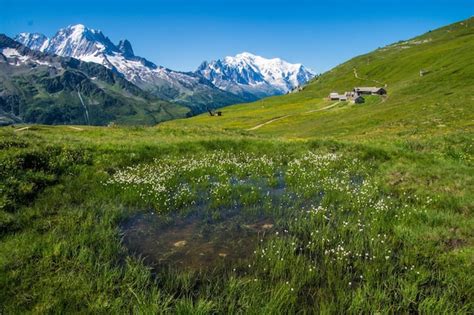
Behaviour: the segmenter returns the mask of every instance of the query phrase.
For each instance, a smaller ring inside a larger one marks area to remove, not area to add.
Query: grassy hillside
[[[349,139],[359,138],[388,137],[428,135],[432,136],[464,131],[472,127],[474,115],[474,65],[472,61],[472,52],[474,48],[474,17],[425,34],[410,40],[399,42],[355,58],[335,68],[309,83],[301,92],[280,97],[269,98],[253,103],[233,106],[223,109],[223,117],[211,117],[205,114],[195,118],[170,123],[174,126],[207,126],[226,129],[250,129],[276,118],[280,119],[248,132],[258,134],[283,136],[287,138],[312,137],[333,137]],[[388,99],[372,97],[363,105],[354,105],[344,102],[328,109],[323,109],[335,103],[324,99],[332,91],[342,92],[351,90],[356,86],[385,86],[388,91]],[[420,77],[420,69],[425,73]]]
[[[469,52],[473,47],[472,19],[356,58],[319,77],[301,92],[224,109],[222,117],[201,116],[164,123],[156,127],[31,126],[0,127],[0,310],[6,313],[30,313],[261,314],[375,314],[472,314],[474,310],[474,200],[473,95],[473,71]],[[369,97],[360,106],[324,100],[328,92],[349,90],[358,85],[375,85],[360,78],[386,82],[389,98]]]

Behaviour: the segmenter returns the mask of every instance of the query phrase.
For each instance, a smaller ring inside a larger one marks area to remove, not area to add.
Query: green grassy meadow
[[[355,58],[318,77],[297,93],[224,108],[222,117],[201,116],[167,122],[154,127],[22,126],[0,128],[0,313],[143,313],[204,314],[241,313],[259,314],[292,313],[381,313],[472,314],[474,310],[474,200],[473,97],[474,69],[470,52],[474,44],[473,19]],[[324,100],[331,90],[342,92],[362,84],[354,75],[354,67],[360,77],[387,83],[388,98],[370,96],[361,106]],[[159,222],[140,231],[147,242],[130,248],[126,229],[136,217]],[[174,244],[161,244],[154,231],[166,230],[180,219],[186,228],[193,227],[191,236],[173,239]],[[210,251],[205,253],[206,263],[183,265],[177,255],[197,252],[196,240],[208,240]],[[198,223],[187,226],[186,218],[198,218]],[[231,245],[242,240],[245,250]],[[214,236],[230,235],[224,242]],[[428,72],[422,76],[418,75],[421,68]]]

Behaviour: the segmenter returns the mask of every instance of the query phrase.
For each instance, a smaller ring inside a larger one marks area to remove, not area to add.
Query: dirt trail
[[[362,79],[358,76],[357,69],[355,68],[353,68],[353,70],[355,78],[360,79]]]
[[[366,78],[362,78],[359,76],[356,68],[353,68],[354,76],[356,79],[368,81],[376,83],[380,85],[385,85],[385,83],[383,83],[377,80],[368,79]]]
[[[260,128],[266,125],[271,123],[288,117],[292,116],[294,115],[286,115],[284,116],[275,118],[268,121],[260,124],[251,128],[247,129],[248,130],[255,130]]]
[[[81,131],[85,130],[84,129],[77,127],[72,126],[68,126],[68,128],[75,130]]]
[[[333,107],[339,104],[341,102],[337,101],[339,102],[336,102],[328,106],[318,109],[312,110],[306,112],[304,113],[309,113],[321,111],[332,108]]]
[[[246,130],[250,131],[258,129],[264,126],[279,120],[293,116],[298,115],[296,114],[292,115],[287,115],[275,118],[272,119],[260,124],[255,126],[248,129]],[[329,109],[339,104],[340,102],[338,101],[328,106],[318,109],[308,111],[301,113],[304,114],[321,111]]]
[[[28,125],[27,127],[23,127],[18,129],[15,129],[14,132],[22,131],[30,129],[30,128]]]

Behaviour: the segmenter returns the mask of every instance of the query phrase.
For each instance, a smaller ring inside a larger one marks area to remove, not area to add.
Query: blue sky
[[[59,28],[72,24],[82,23],[91,28],[102,30],[114,43],[125,37],[130,40],[136,53],[158,64],[177,70],[193,70],[204,60],[210,60],[247,51],[266,57],[280,57],[291,62],[300,62],[320,73],[354,56],[402,39],[406,39],[447,24],[470,17],[474,14],[474,0],[395,0],[379,1],[369,0],[353,1],[335,0],[331,1],[265,0],[193,0],[147,0],[104,0],[61,1],[55,0],[0,0],[0,32],[12,36],[20,32],[40,32],[51,37]]]

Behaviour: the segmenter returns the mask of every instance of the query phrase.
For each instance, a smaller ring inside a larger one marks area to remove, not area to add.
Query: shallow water
[[[201,213],[194,214],[185,218],[177,217],[170,218],[155,214],[139,215],[130,219],[123,227],[124,235],[124,242],[130,251],[136,255],[141,255],[147,263],[157,267],[166,265],[178,268],[206,269],[232,263],[241,262],[250,257],[255,249],[259,241],[269,235],[274,228],[274,221],[271,217],[262,215],[243,216],[237,208],[222,212],[227,214],[218,220],[213,220],[208,215]]]
[[[229,265],[237,266],[250,258],[260,242],[271,235],[285,224],[284,216],[291,215],[288,209],[295,206],[299,209],[318,204],[324,194],[322,191],[307,199],[301,199],[288,189],[285,183],[283,174],[278,174],[276,182],[270,187],[266,182],[256,179],[244,179],[232,178],[229,183],[236,189],[244,187],[258,187],[261,200],[252,206],[244,206],[237,190],[232,193],[234,207],[210,209],[210,202],[203,198],[197,201],[195,205],[182,209],[177,209],[175,213],[162,215],[152,212],[132,217],[122,225],[125,245],[133,255],[142,257],[148,265],[155,267],[170,267],[174,268],[200,270]],[[204,192],[198,195],[206,196]],[[278,222],[283,225],[278,226]]]

